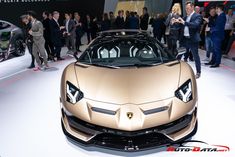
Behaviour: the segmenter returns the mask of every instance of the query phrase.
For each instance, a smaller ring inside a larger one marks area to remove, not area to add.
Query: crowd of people
[[[139,16],[136,12],[132,12],[126,11],[124,19],[124,11],[122,10],[118,11],[118,15],[119,16],[115,17],[113,12],[103,13],[102,20],[98,21],[96,17],[92,18],[90,15],[86,15],[85,20],[82,21],[80,15],[77,11],[73,15],[70,13],[64,13],[64,19],[63,23],[58,22],[60,18],[60,14],[57,10],[51,13],[44,11],[42,14],[43,20],[41,21],[36,18],[37,16],[34,11],[29,11],[24,15],[21,16],[21,20],[24,26],[23,28],[25,36],[25,39],[27,46],[32,58],[30,68],[34,68],[35,71],[39,70],[43,70],[49,68],[48,61],[52,61],[65,60],[61,56],[61,49],[65,44],[68,50],[67,54],[76,55],[81,52],[80,47],[82,44],[81,40],[82,36],[86,33],[88,45],[95,37],[96,39],[98,31],[104,31],[112,29],[138,29],[147,30],[148,26],[149,16],[147,12],[147,8],[143,8],[143,15]],[[36,59],[37,66],[35,66],[35,61]]]
[[[199,48],[206,50],[206,57],[205,61],[209,61],[204,65],[210,65],[210,68],[216,68],[220,66],[221,62],[221,57],[228,54],[235,38],[235,16],[232,9],[227,10],[227,15],[223,4],[219,4],[210,8],[209,9],[208,13],[203,10],[198,6],[194,6],[192,2],[188,1],[185,5],[186,16],[182,17],[181,7],[179,3],[175,3],[172,8],[170,14],[157,14],[154,19],[150,20],[153,28],[153,32],[154,36],[160,41],[162,41],[167,44],[169,51],[174,55],[178,53],[178,49],[182,47],[186,47],[186,52],[183,56],[179,54],[178,59],[184,59],[187,63],[188,59],[195,61],[197,74],[196,73],[196,78],[199,78],[201,74],[201,61],[198,52]],[[235,60],[235,58],[232,59]]]
[[[98,32],[113,29],[135,29],[148,30],[148,26],[151,25],[153,29],[152,33],[155,38],[163,42],[167,45],[169,52],[174,55],[178,55],[178,49],[182,47],[187,48],[183,58],[185,62],[189,59],[195,62],[197,72],[195,77],[199,78],[201,74],[201,62],[198,51],[198,48],[205,49],[208,63],[205,64],[213,68],[219,67],[221,60],[221,54],[228,54],[235,37],[234,29],[235,17],[231,8],[225,15],[224,6],[220,4],[210,8],[208,13],[202,10],[199,6],[195,6],[190,0],[185,5],[186,17],[182,16],[181,6],[179,3],[175,3],[169,13],[161,13],[151,17],[149,16],[147,8],[145,6],[143,9],[142,15],[138,15],[136,11],[127,11],[119,10],[116,18],[113,12],[104,13],[101,20],[86,14],[85,20],[83,20],[78,12],[71,14],[70,12],[64,13],[64,23],[59,23],[60,14],[57,10],[51,13],[44,11],[42,15],[44,17],[42,22],[36,19],[36,13],[32,11],[28,11],[26,14],[21,16],[22,22],[24,23],[25,27],[24,27],[27,44],[29,51],[32,55],[32,62],[29,68],[33,68],[37,70],[49,68],[47,61],[50,60],[54,61],[59,60],[64,60],[61,56],[61,49],[65,44],[68,49],[68,54],[75,55],[80,52],[81,52],[80,47],[82,45],[81,38],[86,33],[88,45],[96,36]],[[34,59],[36,60],[38,66],[35,68]],[[182,59],[181,54],[177,58]]]

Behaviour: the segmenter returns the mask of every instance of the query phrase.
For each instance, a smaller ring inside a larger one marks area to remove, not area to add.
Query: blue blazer
[[[136,17],[129,17],[129,24],[128,28],[131,29],[139,29],[139,19]]]
[[[183,18],[185,21],[185,25],[183,25],[182,30],[182,31],[181,35],[184,36],[184,30],[185,26],[188,26],[189,30],[190,38],[189,40],[192,42],[197,42],[201,41],[200,34],[201,25],[203,20],[202,21],[202,16],[200,14],[194,13],[193,14],[189,22],[186,22],[187,16]]]
[[[211,33],[211,37],[214,38],[218,38],[222,40],[224,39],[224,32],[226,21],[226,17],[225,13],[221,13],[218,17],[217,15],[217,18],[215,22],[211,27],[210,31]]]

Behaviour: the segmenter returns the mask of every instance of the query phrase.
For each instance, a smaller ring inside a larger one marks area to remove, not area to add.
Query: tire
[[[15,53],[14,51],[15,56],[23,56],[25,53],[25,46],[22,38],[19,38],[15,40]]]

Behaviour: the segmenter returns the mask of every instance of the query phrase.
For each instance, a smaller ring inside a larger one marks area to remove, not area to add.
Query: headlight
[[[81,100],[83,98],[83,94],[78,88],[68,81],[66,83],[66,100],[71,103],[74,104]]]
[[[186,103],[192,100],[193,99],[192,92],[192,87],[191,80],[186,81],[183,85],[181,85],[175,92],[175,96],[181,100]]]

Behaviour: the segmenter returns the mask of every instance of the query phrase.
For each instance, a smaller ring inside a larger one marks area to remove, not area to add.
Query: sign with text
[[[33,10],[37,13],[37,17],[40,21],[42,18],[42,12],[45,11],[51,12],[55,11],[59,11],[61,14],[61,21],[63,20],[65,12],[73,14],[75,12],[81,13],[81,17],[85,17],[86,13],[94,17],[97,16],[102,16],[104,7],[104,1],[106,0],[0,0],[0,10],[1,12],[0,16],[0,20],[4,20],[12,23],[19,26],[20,24],[20,16],[24,14],[29,10]]]

